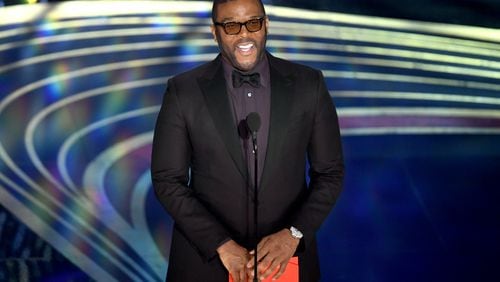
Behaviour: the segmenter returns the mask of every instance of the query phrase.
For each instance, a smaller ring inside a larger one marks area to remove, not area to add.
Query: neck
[[[229,59],[227,58],[222,54],[221,55],[222,58],[226,65],[228,65],[232,67],[233,69],[238,71],[244,74],[252,73],[255,72],[256,69],[258,69],[259,65],[263,63],[264,60],[265,62],[265,57],[267,53],[268,52],[263,52],[254,65],[251,69],[245,70],[239,68],[233,65]]]

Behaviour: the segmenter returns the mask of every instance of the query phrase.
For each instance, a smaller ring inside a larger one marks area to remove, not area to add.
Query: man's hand
[[[247,282],[247,270],[245,267],[249,259],[249,254],[247,250],[239,245],[235,241],[231,240],[218,247],[217,251],[222,262],[225,267],[229,273],[232,277],[234,282]]]
[[[278,279],[284,272],[288,262],[295,252],[301,240],[293,237],[288,229],[283,229],[283,230],[265,237],[260,241],[257,247],[257,254],[259,279],[262,280],[266,278],[270,275],[278,268],[278,272],[273,276],[273,280]],[[253,270],[254,261],[252,258],[247,264],[247,268]],[[254,255],[254,250],[249,253]],[[250,272],[251,275],[253,276],[253,271]]]

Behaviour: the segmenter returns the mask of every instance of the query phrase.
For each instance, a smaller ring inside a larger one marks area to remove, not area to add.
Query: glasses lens
[[[248,31],[253,32],[259,31],[261,29],[262,21],[261,19],[251,19],[253,20],[249,20],[246,24],[246,27]]]
[[[224,23],[224,28],[227,34],[237,34],[239,33],[241,28],[241,24],[239,23],[234,22]]]

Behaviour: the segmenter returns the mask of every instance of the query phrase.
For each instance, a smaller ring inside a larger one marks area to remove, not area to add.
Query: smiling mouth
[[[245,53],[250,51],[254,46],[254,44],[252,43],[244,43],[246,44],[241,44],[237,45],[237,48],[241,51]]]

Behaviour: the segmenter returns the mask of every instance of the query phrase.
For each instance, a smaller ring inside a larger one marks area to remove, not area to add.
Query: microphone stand
[[[258,240],[258,181],[258,159],[257,136],[257,131],[259,130],[261,122],[259,114],[255,112],[250,112],[245,120],[246,122],[247,128],[252,137],[254,161],[254,216],[254,275],[253,282],[259,282],[257,269],[258,263],[258,256],[257,252]]]
[[[253,150],[252,152],[254,156],[254,211],[253,209],[254,215],[254,230],[255,234],[254,253],[254,275],[253,282],[259,282],[257,269],[258,261],[257,256],[258,234],[258,219],[257,221],[258,215],[258,159],[257,136],[257,131],[251,131],[252,136]]]

